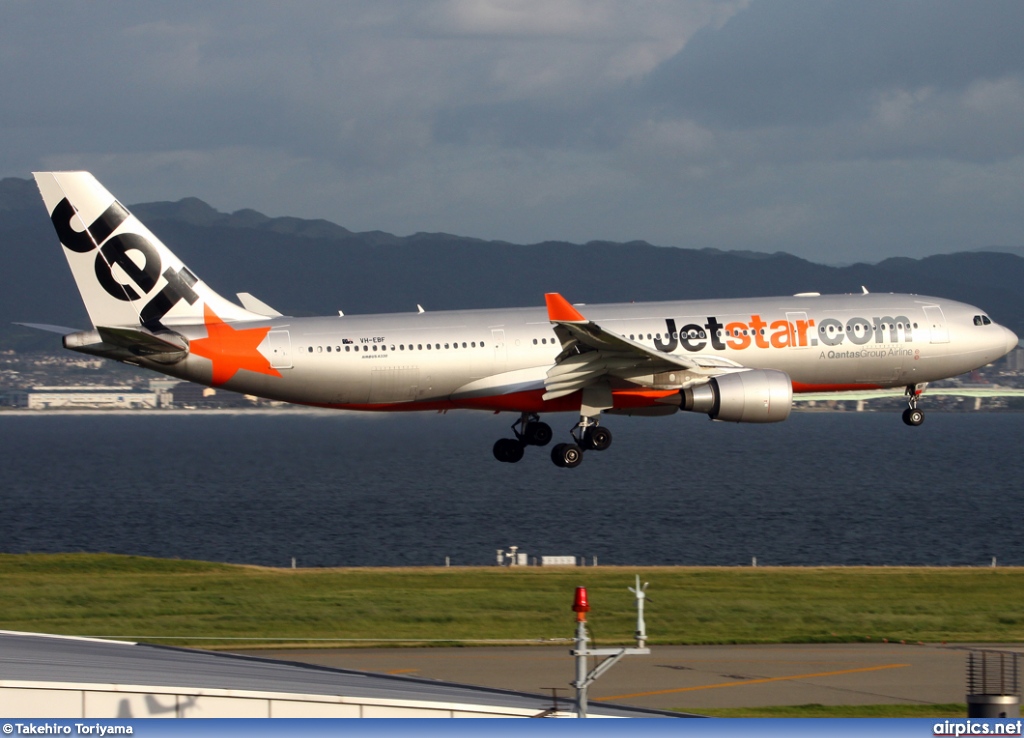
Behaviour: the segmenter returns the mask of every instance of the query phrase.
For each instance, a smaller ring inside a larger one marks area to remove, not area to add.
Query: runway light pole
[[[646,582],[641,586],[639,575],[636,575],[636,586],[627,588],[635,594],[637,610],[637,629],[635,634],[637,646],[641,648],[645,647],[647,638],[644,617],[644,603],[646,596],[645,592],[650,582]]]
[[[577,690],[577,717],[583,718],[587,717],[589,686],[623,657],[627,655],[650,655],[650,650],[644,646],[647,638],[643,618],[643,602],[648,582],[641,587],[638,575],[635,588],[627,588],[636,595],[638,615],[636,634],[637,648],[615,648],[593,649],[588,648],[589,639],[586,627],[586,614],[590,609],[586,588],[581,586],[576,588],[572,610],[576,613],[577,621],[575,647],[570,653],[576,658],[576,679],[571,685]],[[586,659],[591,656],[608,656],[588,673]]]

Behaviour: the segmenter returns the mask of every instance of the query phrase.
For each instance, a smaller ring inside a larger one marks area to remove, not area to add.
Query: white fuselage
[[[878,388],[913,385],[965,373],[1001,357],[1017,343],[1016,335],[987,319],[979,308],[950,300],[901,294],[867,294],[594,305],[582,307],[588,318],[606,329],[672,355],[718,356],[750,368],[783,370],[790,376],[796,392]],[[408,410],[454,407],[538,412],[579,409],[579,399],[542,402],[544,378],[562,349],[543,307],[313,318],[278,318],[250,324],[271,328],[259,349],[281,376],[239,372],[223,386],[236,391],[291,402],[353,409]],[[191,356],[171,367],[146,362],[152,368],[209,385],[210,362]],[[203,326],[175,326],[175,330],[191,340],[207,335]],[[641,383],[646,387],[670,386],[670,379],[662,376]]]

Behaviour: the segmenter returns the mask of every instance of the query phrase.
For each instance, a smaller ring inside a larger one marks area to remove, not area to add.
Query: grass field
[[[358,639],[337,645],[389,643],[396,639],[419,643],[568,638],[573,634],[572,596],[575,586],[587,586],[592,609],[588,620],[599,644],[630,641],[635,625],[634,599],[627,589],[637,572],[649,583],[646,624],[652,644],[892,641],[1024,642],[1024,568],[737,568],[650,567],[542,568],[273,569],[212,563],[92,554],[0,555],[0,628],[66,634],[120,637],[213,647],[235,638],[262,639],[274,643],[332,645],[317,639]]]

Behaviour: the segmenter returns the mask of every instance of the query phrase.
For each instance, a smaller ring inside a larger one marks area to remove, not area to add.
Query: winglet
[[[552,322],[575,323],[588,323],[587,319],[580,313],[562,296],[558,293],[547,293],[545,296],[549,320]]]

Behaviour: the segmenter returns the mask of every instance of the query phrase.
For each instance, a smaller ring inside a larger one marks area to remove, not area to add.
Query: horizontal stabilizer
[[[80,329],[73,328],[49,324],[25,323],[23,322],[14,322],[13,324],[33,329],[65,335],[78,332]]]
[[[143,329],[136,329],[124,327],[107,327],[101,326],[96,329],[103,342],[116,346],[127,349],[136,356],[161,357],[177,356],[182,359],[188,351],[188,341],[176,333],[165,332],[158,335]]]
[[[243,307],[250,312],[269,317],[282,317],[283,314],[268,305],[251,294],[244,292],[236,294]]]
[[[115,327],[102,326],[92,330],[75,332],[64,336],[63,341],[65,348],[87,354],[134,363],[138,357],[144,357],[163,364],[173,364],[185,358],[188,354],[188,342],[184,337],[166,330],[157,335],[145,328]]]

